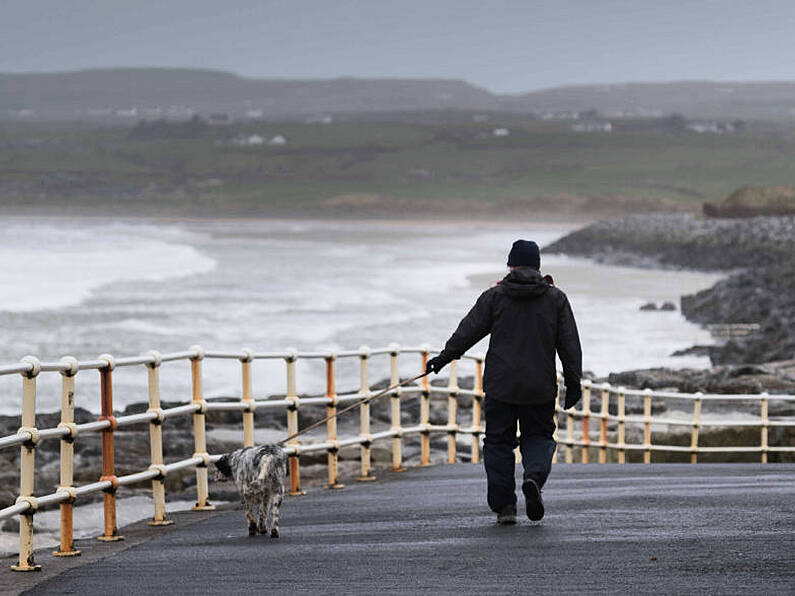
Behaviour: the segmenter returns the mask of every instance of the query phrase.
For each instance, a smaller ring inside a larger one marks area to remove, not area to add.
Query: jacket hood
[[[542,275],[538,270],[531,267],[518,267],[510,272],[498,283],[506,295],[517,298],[534,298],[542,295],[548,291],[551,286],[544,280]]]

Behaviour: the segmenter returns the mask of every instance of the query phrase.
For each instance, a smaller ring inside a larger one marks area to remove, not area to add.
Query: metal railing
[[[33,517],[40,508],[60,504],[61,523],[59,556],[77,556],[73,539],[73,505],[81,496],[103,492],[104,529],[99,541],[121,540],[116,523],[116,494],[119,488],[151,480],[154,512],[150,525],[161,526],[172,523],[166,516],[164,478],[185,469],[195,469],[197,498],[194,510],[214,509],[209,500],[208,465],[220,456],[207,453],[205,418],[209,411],[241,411],[243,446],[254,446],[254,412],[259,409],[286,409],[287,437],[298,431],[298,412],[303,405],[325,405],[328,416],[336,413],[337,405],[369,397],[374,389],[369,381],[370,359],[381,355],[388,358],[390,386],[400,382],[399,355],[419,354],[419,370],[423,371],[430,355],[439,352],[428,347],[402,348],[394,344],[384,348],[333,352],[257,352],[245,349],[236,352],[206,351],[197,345],[184,352],[162,354],[152,351],[143,356],[117,359],[106,354],[87,362],[66,356],[56,363],[44,363],[29,355],[16,364],[0,366],[0,376],[19,374],[22,380],[21,426],[16,434],[0,438],[0,448],[20,446],[20,492],[15,504],[0,510],[0,520],[19,514],[19,562],[12,568],[19,571],[37,570],[33,547]],[[555,437],[566,448],[565,461],[574,461],[575,448],[579,448],[581,462],[589,462],[589,449],[598,448],[600,463],[608,462],[608,452],[616,452],[618,462],[625,463],[627,451],[642,450],[645,463],[650,463],[652,451],[677,451],[690,453],[693,464],[700,452],[759,452],[764,463],[769,452],[795,452],[795,447],[767,445],[770,427],[794,427],[795,418],[771,419],[768,415],[769,400],[795,400],[792,395],[709,395],[631,390],[583,381],[582,409],[565,411],[565,438]],[[390,428],[379,432],[371,432],[370,403],[360,405],[360,434],[339,439],[336,418],[327,420],[325,441],[302,444],[297,437],[287,443],[291,496],[304,494],[300,482],[300,454],[321,451],[327,452],[328,488],[341,488],[338,475],[338,452],[343,447],[360,446],[360,481],[374,480],[370,446],[376,441],[391,439],[392,471],[403,470],[403,436],[417,434],[420,438],[420,465],[430,465],[431,433],[447,433],[447,463],[456,463],[458,435],[471,435],[470,462],[479,463],[482,427],[483,355],[465,355],[462,359],[474,364],[473,389],[459,388],[459,362],[451,362],[447,387],[432,386],[425,376],[419,386],[399,388],[390,393]],[[144,470],[117,477],[114,460],[114,431],[140,423],[149,423],[150,465]],[[141,413],[115,417],[113,407],[113,371],[122,367],[146,367],[149,409]],[[202,365],[204,359],[238,360],[240,367],[240,400],[213,403],[204,399]],[[159,373],[164,363],[190,361],[192,396],[190,403],[165,409],[161,405]],[[74,486],[74,441],[81,435],[99,432],[102,439],[102,472],[97,482]],[[35,427],[37,378],[43,373],[61,374],[61,421],[56,428],[40,429]],[[56,492],[34,496],[35,451],[39,442],[60,439],[60,481]],[[162,426],[170,417],[193,416],[194,452],[191,457],[164,464]],[[287,390],[283,399],[255,399],[252,388],[251,363],[256,360],[284,360]],[[698,428],[705,426],[755,426],[760,428],[759,447],[699,447]],[[88,369],[100,372],[100,416],[96,421],[75,424],[75,376]],[[739,423],[731,420],[701,421],[701,402],[713,400],[757,400],[760,405],[760,418]],[[326,391],[322,397],[300,397],[297,391],[296,364],[299,359],[325,361]],[[337,394],[334,362],[346,358],[360,360],[359,388],[355,392]],[[682,425],[691,427],[691,446],[652,444],[651,424]],[[693,401],[692,420],[651,416],[651,397]],[[406,427],[401,423],[401,397],[419,396],[419,421]],[[447,398],[447,424],[430,424],[430,399]],[[458,424],[458,397],[472,397],[471,423],[464,428]],[[626,424],[641,424],[644,434],[643,444],[626,444]],[[626,398],[642,398],[643,416],[626,415]],[[599,414],[591,412],[592,392],[598,391],[601,401]],[[590,418],[599,418],[599,439],[592,440]],[[617,414],[612,414],[609,406],[614,395],[617,400]],[[575,420],[580,420],[580,438],[574,437]],[[614,426],[616,441],[608,441],[608,434]],[[556,418],[562,413],[558,404]]]

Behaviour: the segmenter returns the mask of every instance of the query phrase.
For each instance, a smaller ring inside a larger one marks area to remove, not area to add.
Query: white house
[[[581,121],[583,122],[578,122],[572,125],[572,130],[576,132],[580,132],[595,133],[599,132],[608,133],[612,131],[612,124],[608,121]]]
[[[492,131],[492,135],[496,137],[506,137],[510,135],[510,130],[506,128],[496,128]]]
[[[263,145],[265,142],[265,138],[258,134],[252,134],[250,135],[241,135],[235,138],[233,141],[234,144],[242,146],[254,146]]]
[[[269,144],[272,145],[277,146],[284,145],[288,142],[287,141],[285,137],[281,135],[276,135],[269,140]]]

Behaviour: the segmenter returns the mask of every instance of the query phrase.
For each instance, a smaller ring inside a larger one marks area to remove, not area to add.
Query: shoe
[[[497,519],[497,523],[501,525],[513,525],[517,523],[516,512],[516,504],[511,504],[502,509],[498,514]]]
[[[522,490],[526,500],[526,509],[527,517],[533,521],[538,521],[542,519],[544,515],[544,506],[540,488],[535,480],[528,478],[522,483]]]

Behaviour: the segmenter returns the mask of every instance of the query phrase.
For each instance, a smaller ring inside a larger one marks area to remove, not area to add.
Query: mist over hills
[[[691,118],[795,120],[795,82],[770,83],[680,82],[569,86],[517,95],[499,95],[459,79],[369,79],[343,78],[320,80],[252,79],[226,72],[194,69],[120,68],[53,73],[0,74],[0,119],[77,120],[105,119],[178,118],[193,114],[225,113],[234,118],[247,116],[267,119],[309,116],[315,114],[356,113],[439,110],[474,110],[545,114],[555,112],[596,110],[609,117],[656,117],[677,112]]]

